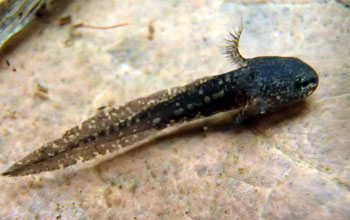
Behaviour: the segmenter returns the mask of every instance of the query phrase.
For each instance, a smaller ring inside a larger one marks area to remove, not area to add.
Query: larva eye
[[[303,89],[307,88],[307,87],[310,83],[308,81],[304,81],[299,83],[299,87]]]
[[[301,80],[300,78],[296,84],[296,87],[299,89],[306,89],[310,86],[316,85],[317,84],[317,80],[314,78],[301,78]]]

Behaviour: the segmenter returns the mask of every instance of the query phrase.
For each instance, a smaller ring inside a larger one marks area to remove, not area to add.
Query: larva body
[[[241,57],[238,51],[239,34],[232,35],[233,39],[228,47],[228,54],[233,61],[239,64],[240,68],[226,73],[197,80],[184,86],[161,91],[144,98],[134,100],[118,108],[104,109],[95,116],[85,121],[80,127],[76,127],[66,132],[62,138],[48,143],[13,165],[3,175],[15,176],[39,173],[73,165],[80,161],[88,161],[98,156],[113,152],[118,154],[127,151],[131,145],[139,142],[146,138],[151,130],[160,130],[175,124],[184,123],[202,117],[206,117],[221,112],[241,108],[241,113],[236,117],[236,122],[240,123],[251,116],[263,114],[275,108],[301,101],[313,93],[318,84],[318,77],[315,71],[307,64],[297,58],[291,57],[259,57],[248,59]]]

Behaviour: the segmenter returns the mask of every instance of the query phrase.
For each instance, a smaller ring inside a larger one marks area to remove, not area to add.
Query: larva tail
[[[13,176],[20,176],[32,174],[64,168],[75,164],[80,161],[84,162],[92,159],[100,155],[105,157],[109,152],[114,156],[131,149],[136,144],[157,131],[157,129],[141,120],[137,122],[134,120],[137,115],[145,111],[149,111],[151,108],[164,100],[167,100],[170,94],[176,95],[176,92],[172,93],[167,90],[163,90],[147,97],[134,100],[118,108],[107,108],[103,109],[95,116],[83,122],[80,127],[77,126],[67,131],[61,138],[48,143],[29,154],[2,173],[2,175]]]
[[[122,138],[101,143],[97,142],[90,142],[83,145],[80,145],[56,155],[52,157],[46,157],[47,153],[52,150],[52,143],[50,143],[33,152],[9,168],[9,169],[1,174],[5,176],[21,176],[56,170],[65,168],[81,162],[89,161],[97,157],[103,157],[103,160],[109,159],[126,152],[134,148],[147,141],[147,137],[152,137],[158,131],[154,130],[149,130],[130,135]],[[34,159],[37,159],[34,163]]]

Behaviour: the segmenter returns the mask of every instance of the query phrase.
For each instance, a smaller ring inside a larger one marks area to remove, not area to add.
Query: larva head
[[[252,98],[258,97],[263,99],[268,104],[274,106],[289,104],[302,100],[313,93],[317,87],[318,83],[318,77],[316,72],[307,64],[297,58],[291,57],[258,57],[251,59],[245,59],[240,53],[238,47],[240,38],[243,28],[242,22],[239,29],[233,33],[230,33],[230,37],[227,41],[226,52],[227,57],[234,63],[242,68],[241,72],[246,72],[245,76],[248,78],[250,82],[239,82],[244,87],[249,88],[247,92],[249,93]],[[246,81],[243,77],[242,81]]]
[[[297,102],[303,100],[314,92],[318,85],[318,75],[309,65],[297,58],[291,57],[258,57],[250,60],[249,61],[248,67],[255,76],[254,80],[262,89],[267,102],[272,105],[277,106]]]

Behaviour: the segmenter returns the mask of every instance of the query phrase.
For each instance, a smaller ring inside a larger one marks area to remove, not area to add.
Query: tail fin
[[[2,173],[2,175],[15,176],[34,174],[45,171],[49,171],[67,167],[75,164],[79,161],[85,162],[98,156],[107,154],[108,152],[117,155],[130,149],[133,145],[149,136],[156,131],[151,125],[143,124],[140,120],[140,126],[136,126],[131,129],[127,126],[138,114],[151,108],[164,100],[168,100],[170,96],[176,95],[176,91],[181,91],[175,88],[172,90],[164,90],[151,95],[147,97],[134,100],[121,107],[117,108],[104,109],[95,116],[87,120],[79,127],[77,126],[67,131],[61,138],[48,143],[28,155]]]

